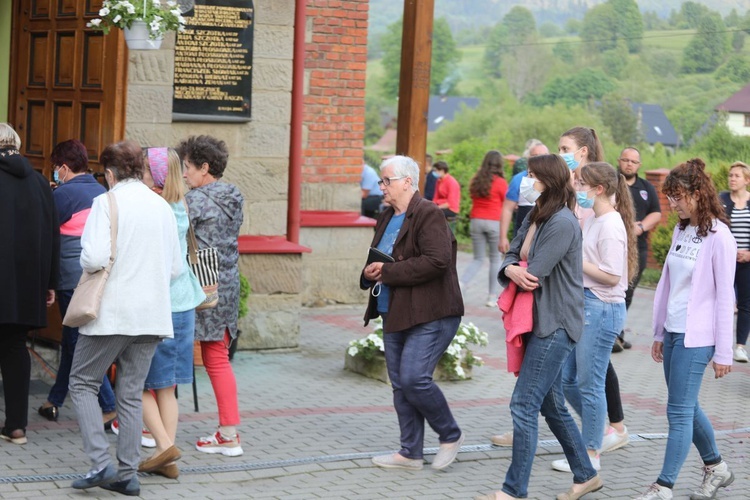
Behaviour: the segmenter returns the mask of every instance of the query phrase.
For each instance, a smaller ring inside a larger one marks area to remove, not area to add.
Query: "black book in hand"
[[[391,256],[377,249],[378,248],[370,247],[369,250],[366,265],[376,262],[388,263],[395,262],[395,259]]]

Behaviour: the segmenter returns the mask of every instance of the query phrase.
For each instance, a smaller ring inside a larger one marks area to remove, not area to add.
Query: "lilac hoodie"
[[[691,288],[688,300],[685,339],[685,347],[689,348],[711,346],[715,346],[713,361],[719,364],[732,365],[732,351],[735,295],[734,288],[734,278],[736,263],[737,249],[735,240],[726,224],[715,219],[713,228],[703,240],[695,265],[691,281]],[[656,290],[653,313],[653,329],[655,341],[663,342],[670,287],[669,268],[665,265]],[[681,232],[678,224],[675,228],[670,249],[674,246],[676,236]]]

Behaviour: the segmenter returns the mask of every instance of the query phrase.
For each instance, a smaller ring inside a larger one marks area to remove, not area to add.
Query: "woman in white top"
[[[576,185],[578,206],[585,209],[593,209],[594,215],[586,219],[583,224],[585,319],[583,334],[563,369],[563,387],[566,399],[581,417],[583,438],[594,469],[600,469],[600,453],[605,427],[607,404],[605,393],[605,380],[612,347],[625,321],[625,294],[629,281],[637,271],[638,267],[633,205],[629,189],[623,176],[606,162],[586,163],[578,169]],[[568,465],[552,463],[554,468]]]
[[[77,413],[85,451],[92,463],[90,472],[84,478],[73,481],[72,488],[85,489],[99,486],[128,495],[139,495],[140,487],[136,473],[139,465],[142,424],[142,392],[153,354],[160,339],[173,336],[170,296],[170,281],[181,274],[183,267],[175,217],[168,203],[141,182],[143,167],[142,150],[134,141],[125,141],[105,147],[100,159],[105,169],[105,177],[116,200],[117,214],[116,257],[104,289],[98,317],[80,328],[70,379],[70,391]],[[95,198],[81,238],[81,265],[84,271],[94,272],[107,267],[111,255],[110,210],[108,195],[104,194]],[[116,397],[119,426],[117,446],[118,469],[113,465],[97,399],[102,377],[113,362],[117,364]]]

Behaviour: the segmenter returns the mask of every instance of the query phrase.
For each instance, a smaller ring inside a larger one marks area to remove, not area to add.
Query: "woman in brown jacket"
[[[418,194],[419,168],[413,159],[403,156],[394,156],[381,164],[381,185],[387,207],[379,217],[372,246],[393,257],[394,263],[373,262],[366,266],[361,277],[362,289],[372,288],[365,322],[382,315],[386,363],[394,394],[394,403],[401,431],[401,449],[398,453],[373,457],[373,462],[380,467],[391,468],[419,469],[423,467],[424,420],[439,434],[440,448],[432,464],[433,469],[443,469],[453,462],[465,438],[452,415],[444,396],[432,377],[436,365],[455,335],[464,311],[456,270],[457,243],[440,209]]]

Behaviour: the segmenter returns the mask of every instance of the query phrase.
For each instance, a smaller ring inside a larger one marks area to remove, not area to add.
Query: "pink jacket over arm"
[[[533,330],[533,292],[528,292],[521,289],[511,280],[508,287],[504,289],[498,300],[498,307],[503,313],[503,322],[506,333],[506,344],[507,366],[508,371],[513,373],[517,376],[519,375],[525,351],[523,340],[523,335]],[[522,261],[518,263],[522,267],[527,267],[526,261]]]

